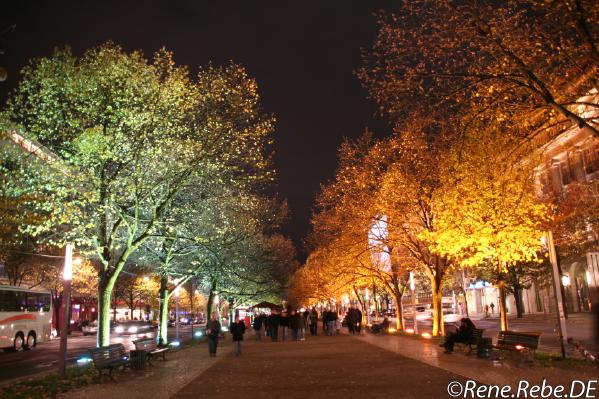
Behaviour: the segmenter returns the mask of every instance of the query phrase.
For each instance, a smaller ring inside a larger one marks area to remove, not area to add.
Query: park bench
[[[523,360],[533,360],[534,353],[539,345],[541,333],[533,332],[502,331],[501,331],[499,334],[497,342],[492,348],[499,350],[500,354],[503,356],[505,352],[515,353],[521,355]]]
[[[146,357],[148,361],[148,364],[152,365],[151,360],[154,356],[158,355],[162,355],[162,359],[166,360],[165,356],[169,349],[168,347],[158,347],[156,340],[152,338],[144,338],[133,341],[136,350],[144,350],[146,353]]]
[[[479,342],[479,341],[482,337],[485,329],[481,329],[475,328],[471,337],[468,341],[464,342],[456,342],[456,346],[461,347],[468,348],[467,356],[471,354],[473,349],[473,346],[478,346]]]
[[[98,348],[93,348],[89,349],[90,354],[95,368],[98,369],[100,381],[102,380],[103,372],[104,370],[108,370],[108,375],[111,380],[115,381],[112,375],[113,370],[123,367],[123,368],[128,366],[130,362],[129,356],[127,354],[123,344],[112,344],[107,346]]]

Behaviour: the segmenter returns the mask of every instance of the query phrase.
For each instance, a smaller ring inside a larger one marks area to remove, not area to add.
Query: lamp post
[[[370,319],[370,298],[368,288],[365,288],[365,299],[367,303],[366,309],[367,325],[369,325],[371,324]]]
[[[59,363],[59,372],[61,376],[65,376],[67,356],[67,339],[69,324],[69,314],[71,289],[72,271],[72,244],[67,242],[65,250],[65,257],[63,273],[63,294],[61,306],[60,340]]]
[[[557,319],[558,319],[559,334],[562,356],[564,359],[566,356],[567,331],[564,307],[564,300],[562,296],[562,292],[560,282],[560,277],[555,246],[553,239],[552,231],[547,231],[544,238],[544,242],[547,247],[552,268],[556,306]]]
[[[175,338],[176,342],[179,342],[179,291],[180,287],[177,287],[175,290],[176,305],[175,314]]]
[[[410,289],[412,294],[413,314],[413,324],[414,334],[418,334],[417,313],[416,304],[416,300],[415,285],[414,276],[413,272],[410,272]]]

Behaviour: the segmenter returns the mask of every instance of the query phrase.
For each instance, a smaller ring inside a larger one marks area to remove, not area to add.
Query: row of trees
[[[12,235],[6,241],[11,244],[35,240],[37,250],[44,250],[40,245],[59,247],[73,241],[79,253],[90,259],[97,273],[97,297],[99,321],[98,345],[108,345],[110,312],[114,290],[123,275],[144,268],[160,278],[160,340],[165,343],[169,299],[176,288],[193,281],[207,290],[209,312],[214,294],[217,290],[236,299],[277,295],[284,272],[293,265],[293,246],[276,232],[286,207],[264,195],[274,177],[270,157],[274,118],[264,113],[260,106],[256,82],[237,64],[201,67],[193,79],[186,67],[176,66],[170,52],[161,50],[149,61],[139,52],[129,53],[109,42],[78,57],[68,50],[56,50],[51,57],[32,60],[22,71],[22,81],[10,97],[2,114],[2,132],[16,131],[42,145],[37,157],[4,144],[2,162],[4,185],[3,202],[7,216],[20,206],[19,219],[12,222]]]
[[[478,2],[428,1],[406,1],[398,14],[379,14],[379,34],[372,48],[364,52],[364,65],[357,74],[394,129],[391,137],[375,140],[369,132],[357,141],[346,141],[340,146],[338,171],[334,180],[322,188],[313,218],[312,251],[289,294],[302,301],[333,298],[372,285],[373,280],[388,290],[400,304],[410,270],[427,278],[433,299],[433,335],[443,333],[441,297],[446,282],[459,280],[463,268],[496,283],[500,292],[501,327],[507,329],[506,294],[511,291],[517,295],[530,280],[543,275],[544,252],[541,238],[548,227],[558,231],[558,242],[566,242],[576,235],[576,225],[596,221],[596,215],[589,215],[589,203],[596,203],[596,197],[589,194],[575,204],[562,197],[543,198],[535,187],[535,168],[541,161],[537,137],[548,139],[576,126],[591,135],[597,137],[597,102],[590,93],[597,90],[597,48],[599,7],[595,2],[575,1]],[[593,184],[586,184],[584,192],[594,192]]]

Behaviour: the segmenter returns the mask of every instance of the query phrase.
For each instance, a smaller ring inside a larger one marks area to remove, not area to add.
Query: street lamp
[[[414,273],[410,271],[410,289],[412,294],[413,314],[413,326],[414,334],[418,334],[417,314],[416,303],[415,283],[414,278]]]
[[[371,324],[370,315],[370,298],[368,288],[365,288],[365,293],[364,295],[366,303],[367,301],[366,311],[367,321],[367,325],[369,325]]]
[[[176,342],[179,342],[179,293],[180,287],[176,287],[175,292],[176,303],[175,318],[176,336],[175,338]]]
[[[69,324],[70,292],[71,294],[72,267],[73,263],[72,258],[72,244],[67,242],[65,250],[65,257],[63,273],[63,296],[61,306],[60,341],[60,345],[59,372],[61,376],[65,376],[67,355],[67,339]]]
[[[549,254],[550,262],[552,266],[553,282],[556,304],[556,310],[558,322],[560,343],[563,358],[566,358],[567,331],[564,308],[564,299],[562,296],[562,292],[560,284],[559,270],[558,266],[557,255],[553,239],[552,231],[547,231],[542,239],[542,241],[548,250]],[[569,284],[569,277],[568,282]]]

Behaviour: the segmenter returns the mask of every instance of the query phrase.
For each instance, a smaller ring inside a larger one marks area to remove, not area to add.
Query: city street
[[[58,360],[58,352],[60,343],[60,339],[57,338],[50,341],[38,344],[33,350],[17,352],[0,353],[0,383],[4,381],[26,376],[50,370],[56,367]],[[87,349],[92,348],[96,346],[96,335],[84,336],[79,333],[74,333],[68,340],[68,356],[69,362],[74,362],[83,355],[88,354]],[[149,334],[111,336],[111,343],[123,343],[128,350],[134,349],[133,341],[147,335],[154,337],[157,332],[154,331]],[[191,326],[180,326],[180,338],[183,340],[191,338],[192,330]],[[168,331],[169,341],[175,337],[175,328],[170,327]]]
[[[64,2],[9,1],[0,16],[0,399],[335,398],[400,398],[599,397],[599,0],[444,1],[208,2]]]

